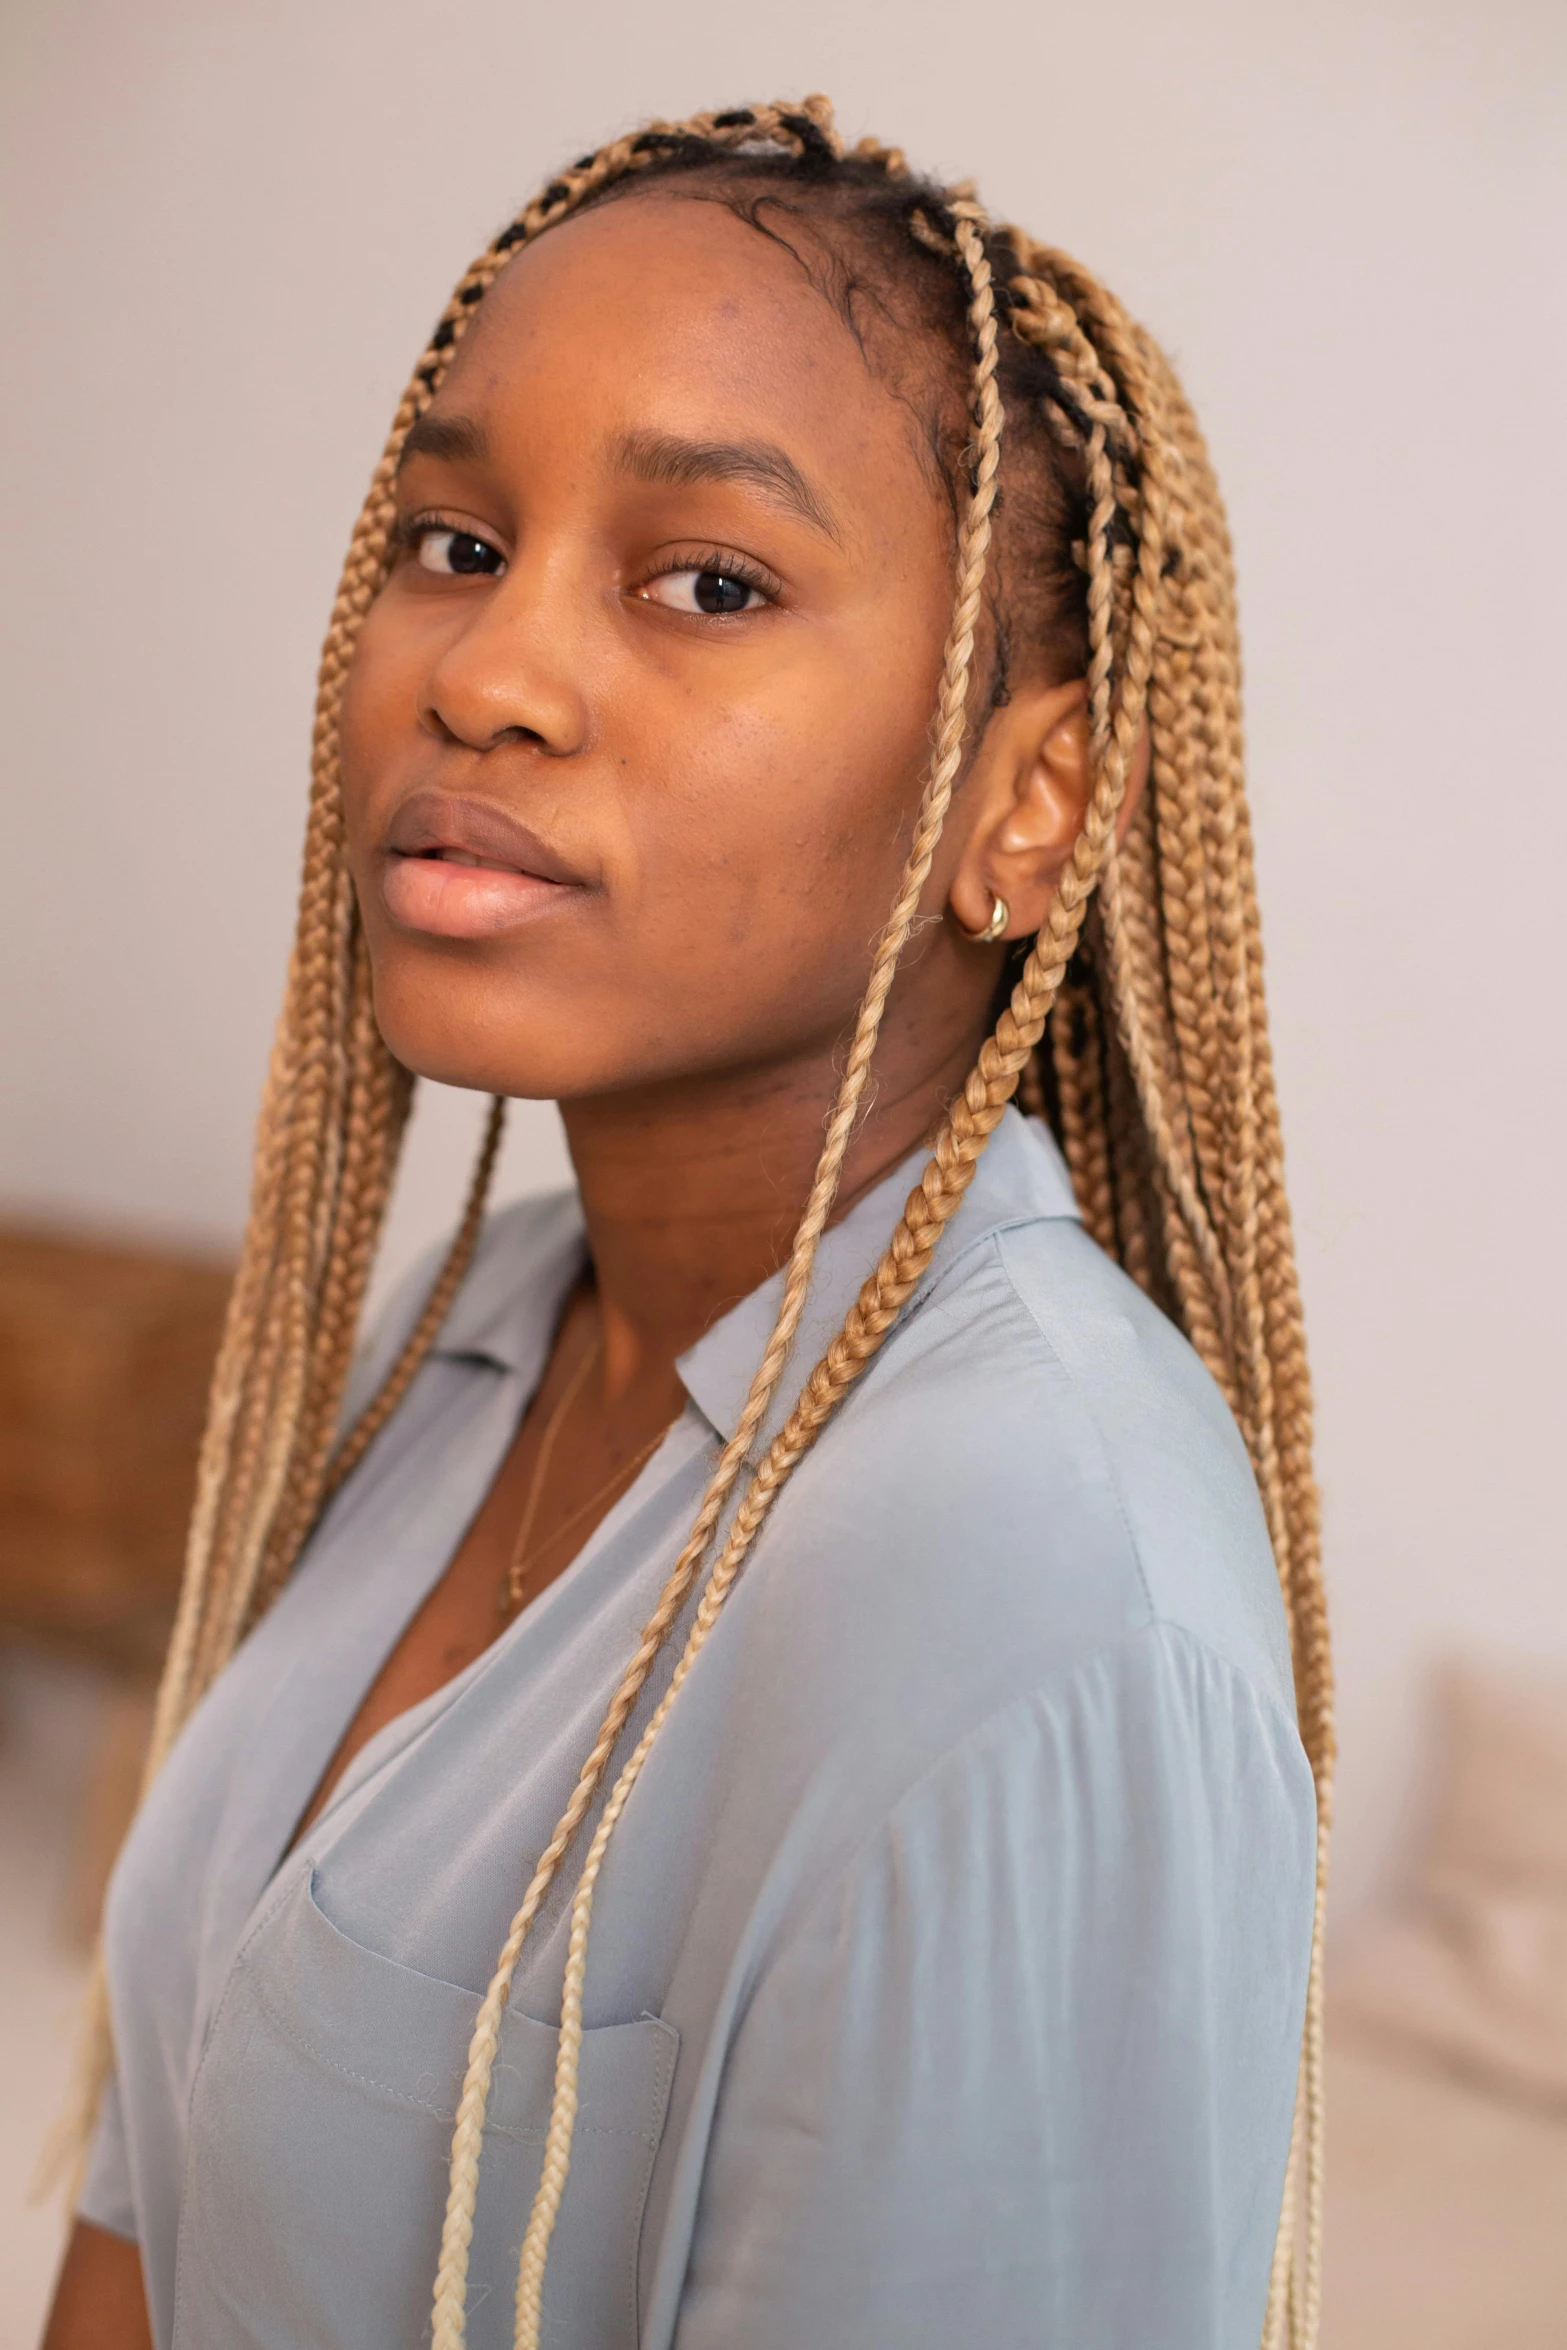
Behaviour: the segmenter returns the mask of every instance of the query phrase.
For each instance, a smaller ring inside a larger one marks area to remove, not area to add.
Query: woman
[[[868,144],[845,156],[821,100],[643,132],[564,172],[466,274],[418,367],[355,535],[324,659],[300,924],[156,1741],[163,1765],[116,1877],[105,1940],[114,2059],[48,2343],[164,2345],[574,2345],[1214,2345],[1310,2338],[1315,2323],[1315,2024],[1305,2032],[1306,2253],[1291,2284],[1290,2155],[1331,1735],[1305,1372],[1259,977],[1225,532],[1199,438],[1163,360],[1090,278]],[[413,1073],[491,1092],[497,1108],[458,1242],[391,1312],[343,1397],[355,1325]],[[580,1191],[481,1219],[503,1101],[560,1100]]]

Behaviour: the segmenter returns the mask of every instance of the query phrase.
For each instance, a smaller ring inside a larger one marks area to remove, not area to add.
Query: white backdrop
[[[1567,1657],[1567,1591],[1557,1498],[1567,1257],[1556,1224],[1566,1120],[1558,1041],[1565,830],[1556,687],[1562,626],[1566,14],[1555,0],[1103,0],[1053,12],[1018,0],[788,0],[769,9],[603,0],[548,10],[507,0],[11,0],[3,28],[4,316],[10,331],[4,464],[4,1090],[0,1202],[27,1211],[228,1241],[242,1218],[250,1124],[291,918],[314,656],[348,527],[405,372],[460,266],[551,166],[641,115],[828,88],[849,129],[874,128],[942,171],[976,171],[993,206],[1090,259],[1176,352],[1209,430],[1236,524],[1246,630],[1255,804],[1281,1086],[1321,1407],[1321,1455],[1342,1677],[1341,1891],[1350,1905],[1393,1863],[1417,1745],[1413,1694],[1427,1658],[1466,1641]],[[451,1096],[424,1120],[390,1245],[399,1260],[452,1216],[473,1129],[473,1103]],[[559,1179],[559,1128],[546,1109],[516,1119],[509,1185]]]

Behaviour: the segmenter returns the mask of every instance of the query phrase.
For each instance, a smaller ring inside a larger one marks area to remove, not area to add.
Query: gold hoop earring
[[[959,923],[963,935],[973,943],[991,943],[999,939],[1007,927],[1010,919],[1009,908],[1004,898],[993,894],[993,907],[989,921],[980,931],[974,931]]]

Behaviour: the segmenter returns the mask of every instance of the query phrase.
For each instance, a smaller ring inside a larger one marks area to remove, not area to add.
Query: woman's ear
[[[977,938],[993,920],[998,899],[1006,905],[1007,919],[994,936],[1015,939],[1033,935],[1042,925],[1086,815],[1092,780],[1086,682],[1078,680],[1060,686],[1019,689],[992,717],[964,793],[971,815],[970,829],[949,889],[949,908],[960,927]],[[1150,749],[1146,724],[1134,758],[1117,825],[1117,841],[1123,839],[1147,783]]]

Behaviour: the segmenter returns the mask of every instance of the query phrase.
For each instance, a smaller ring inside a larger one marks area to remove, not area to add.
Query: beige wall
[[[1089,257],[1176,350],[1209,427],[1236,521],[1246,621],[1256,808],[1278,1053],[1321,1404],[1322,1462],[1343,1682],[1342,1888],[1357,1895],[1384,1864],[1411,1762],[1411,1694],[1423,1659],[1460,1640],[1567,1654],[1567,1596],[1556,1472],[1564,1444],[1561,973],[1565,867],[1561,746],[1564,24],[1557,0],[1427,5],[1131,0],[1051,10],[1023,0],[774,0],[770,7],[412,0],[12,0],[4,25],[5,615],[4,1089],[0,1199],[64,1215],[227,1237],[242,1215],[249,1125],[289,924],[314,652],[348,523],[404,373],[456,270],[545,169],[638,115],[826,86],[852,128],[875,127],[942,169],[978,171],[995,206]],[[457,1098],[425,1125],[393,1241],[401,1256],[452,1212],[473,1106]],[[550,1179],[561,1165],[552,1112],[520,1120],[511,1182]]]

